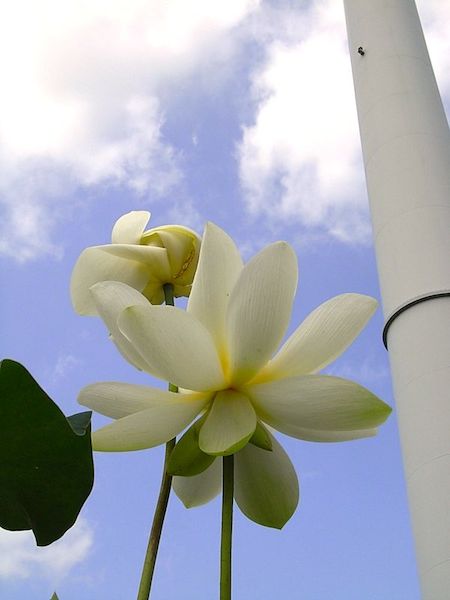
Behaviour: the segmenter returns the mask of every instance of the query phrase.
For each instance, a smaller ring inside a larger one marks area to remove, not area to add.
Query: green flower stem
[[[165,304],[167,305],[174,306],[174,305],[173,284],[167,283],[163,285],[164,296],[165,298]]]
[[[168,504],[171,486],[172,476],[168,475],[166,471],[167,462],[171,452],[175,445],[175,438],[166,443],[164,467],[159,495],[155,511],[141,577],[137,600],[148,600],[150,593],[154,571],[164,520]]]
[[[220,569],[220,600],[231,600],[231,570],[232,548],[233,503],[234,475],[234,455],[223,456],[223,485],[222,508],[221,548]]]
[[[148,600],[150,593],[159,545],[170,494],[172,480],[172,476],[167,473],[167,464],[171,453],[176,443],[176,439],[174,438],[166,443],[164,464],[160,490],[154,516],[148,544],[143,566],[140,584],[138,592],[137,600]],[[166,284],[163,286],[165,297],[165,301],[166,305],[174,306],[173,288],[172,284]],[[178,392],[178,387],[169,382],[168,389],[172,392]]]

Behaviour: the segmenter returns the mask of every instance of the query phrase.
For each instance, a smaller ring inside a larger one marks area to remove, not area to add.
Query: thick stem
[[[167,464],[171,453],[176,443],[175,438],[167,442],[166,446],[164,464],[160,490],[155,511],[142,571],[141,579],[138,592],[137,600],[148,600],[150,593],[160,540],[171,489],[172,476],[167,473]],[[173,288],[172,284],[166,284],[163,286],[165,297],[165,304],[174,306]],[[178,392],[178,387],[169,382],[168,389],[172,392]]]
[[[220,571],[220,600],[231,600],[231,571],[232,549],[233,502],[234,476],[234,455],[223,456],[223,486],[222,509],[221,546]]]

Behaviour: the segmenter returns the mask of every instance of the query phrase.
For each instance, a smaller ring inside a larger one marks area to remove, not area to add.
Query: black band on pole
[[[388,351],[387,338],[388,330],[393,322],[400,314],[404,312],[411,307],[422,302],[438,298],[446,297],[450,297],[450,291],[446,291],[444,292],[439,292],[433,293],[414,299],[402,306],[393,313],[389,318],[384,326],[382,334],[383,344]]]

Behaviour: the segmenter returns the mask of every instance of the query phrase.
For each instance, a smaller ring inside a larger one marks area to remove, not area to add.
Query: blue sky
[[[67,414],[78,412],[77,393],[86,384],[107,380],[156,384],[150,377],[134,370],[117,353],[99,319],[77,316],[70,305],[69,280],[76,259],[85,247],[109,242],[114,221],[128,210],[151,210],[151,225],[179,223],[201,231],[207,219],[218,223],[234,238],[246,258],[278,238],[292,243],[298,255],[300,278],[290,331],[319,303],[342,292],[360,292],[379,298],[342,5],[334,0],[308,2],[241,0],[217,1],[93,0],[89,3],[21,0],[0,9],[0,61],[4,90],[0,99],[0,169],[1,355],[21,361]],[[272,600],[276,597],[315,600],[418,600],[419,595],[395,412],[376,438],[338,444],[317,444],[282,438],[300,478],[301,500],[297,512],[281,532],[257,526],[235,511],[234,600]],[[133,453],[95,455],[96,483],[76,525],[60,542],[48,548],[35,548],[30,534],[0,531],[0,590],[8,600],[47,599],[56,588],[61,600],[126,600],[135,596],[161,471],[162,448]],[[153,600],[217,598],[220,501],[189,511],[172,495],[155,578]],[[380,309],[356,342],[327,372],[356,380],[393,405],[387,354],[381,342],[382,317]],[[450,8],[438,0],[417,2],[447,113],[450,108]],[[106,421],[94,416],[95,427]]]

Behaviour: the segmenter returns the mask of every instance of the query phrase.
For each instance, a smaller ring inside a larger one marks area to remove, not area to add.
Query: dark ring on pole
[[[387,341],[387,337],[388,331],[390,327],[393,322],[400,314],[404,312],[409,308],[417,304],[430,300],[438,298],[446,297],[450,297],[450,291],[445,292],[441,292],[430,294],[424,296],[413,300],[402,306],[393,313],[384,326],[382,334],[383,344],[388,351]]]

